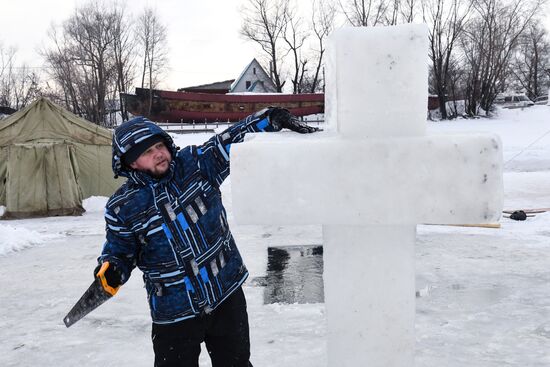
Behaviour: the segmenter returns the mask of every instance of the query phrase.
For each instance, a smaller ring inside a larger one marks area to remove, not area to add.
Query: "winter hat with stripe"
[[[122,155],[122,159],[123,163],[128,167],[139,158],[142,153],[155,144],[159,142],[163,142],[166,146],[166,140],[160,135],[154,135],[142,141],[131,147],[132,148]]]

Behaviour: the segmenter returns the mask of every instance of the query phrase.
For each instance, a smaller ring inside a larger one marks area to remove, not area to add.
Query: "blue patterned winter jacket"
[[[152,318],[154,323],[172,323],[210,312],[215,308],[244,282],[248,274],[228,226],[226,215],[221,199],[220,186],[229,173],[229,155],[231,144],[241,142],[247,132],[275,131],[269,120],[268,110],[262,110],[216,135],[200,146],[190,146],[178,151],[170,136],[155,124],[141,117],[130,120],[119,127],[113,137],[113,170],[115,175],[127,177],[126,181],[108,201],[105,212],[106,228],[106,241],[99,262],[109,261],[120,269],[124,283],[128,279],[133,268],[137,266],[143,273]],[[154,135],[161,135],[166,141],[173,158],[167,175],[159,180],[145,173],[126,168],[121,162],[121,156],[137,143]]]

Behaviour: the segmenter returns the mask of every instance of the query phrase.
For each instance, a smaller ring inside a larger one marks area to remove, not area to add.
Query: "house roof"
[[[267,90],[271,89],[276,90],[276,86],[271,79],[268,74],[257,60],[256,58],[253,58],[251,62],[245,67],[237,79],[233,79],[222,81],[199,85],[186,87],[177,89],[180,92],[192,92],[215,93],[224,93],[233,92],[233,89],[240,83],[243,78],[252,67],[257,67],[257,73],[263,74],[263,78],[254,81],[247,91],[252,92],[260,84],[264,86]]]
[[[257,66],[260,72],[263,73],[267,80],[271,81],[273,89],[276,89],[276,87],[272,81],[268,74],[257,60],[255,57],[243,70],[239,76],[233,83],[231,87],[230,92],[234,91],[233,90],[239,83],[246,73],[252,66],[253,65]],[[249,91],[253,91],[252,85],[248,90]],[[254,82],[254,86],[258,85]]]
[[[224,90],[228,91],[235,80],[236,79],[231,79],[229,80],[221,81],[217,82],[200,85],[181,88],[178,89],[178,91],[187,91],[208,90]]]

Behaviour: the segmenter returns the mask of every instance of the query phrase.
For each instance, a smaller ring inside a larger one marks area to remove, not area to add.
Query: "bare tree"
[[[534,0],[530,1],[520,0],[502,1],[496,0],[474,0],[473,5],[475,15],[464,32],[462,42],[467,70],[466,94],[467,98],[466,112],[470,115],[477,115],[480,108],[489,114],[503,81],[510,64],[511,57],[517,46],[519,38],[533,18],[535,14],[539,11],[544,0]]]
[[[12,106],[12,87],[14,79],[15,57],[16,53],[16,49],[13,47],[5,47],[0,43],[0,105],[8,107]]]
[[[349,23],[353,26],[372,26],[383,25],[387,19],[387,12],[394,1],[384,0],[348,0],[344,3],[340,0],[338,0],[341,10]]]
[[[418,0],[402,0],[400,1],[399,2],[400,6],[399,7],[399,12],[401,17],[402,23],[409,23],[413,22],[416,18],[416,12],[418,4]]]
[[[357,26],[375,26],[384,25],[386,26],[413,22],[416,16],[417,9],[419,0],[348,0],[345,2],[338,0],[339,5],[342,12],[350,25]]]
[[[423,0],[422,5],[423,21],[429,25],[429,56],[432,64],[430,70],[432,75],[430,79],[432,92],[438,96],[441,118],[447,119],[446,101],[449,94],[450,70],[453,54],[460,35],[464,28],[465,22],[470,11],[471,7],[471,3],[458,0]]]
[[[545,29],[539,25],[540,20],[533,20],[526,31],[520,38],[518,48],[514,56],[510,69],[510,73],[516,84],[526,91],[528,96],[532,99],[547,93],[550,79],[548,74],[550,71],[550,42],[548,38],[548,33]]]
[[[289,20],[287,16],[289,5],[289,0],[248,0],[247,4],[240,10],[243,15],[243,20],[240,33],[243,37],[257,43],[265,53],[270,65],[270,73],[278,92],[281,92],[284,85],[284,81],[281,77],[282,50],[280,44],[283,40],[286,25]]]
[[[143,59],[141,78],[141,86],[143,89],[146,85],[149,89],[149,113],[151,112],[153,96],[153,90],[158,83],[160,74],[165,70],[167,62],[167,35],[166,28],[161,22],[155,10],[151,8],[146,8],[138,18],[136,34],[140,46]]]
[[[41,95],[40,78],[38,74],[30,69],[27,65],[23,64],[17,71],[14,78],[13,87],[13,102],[12,107],[18,110],[26,106],[39,96]]]
[[[86,102],[88,118],[97,123],[103,123],[105,115],[105,105],[108,89],[108,84],[115,72],[114,68],[112,51],[115,38],[114,34],[115,14],[107,8],[98,0],[76,9],[75,14],[64,24],[64,30],[73,43],[73,47],[68,48],[73,58],[80,66],[85,82],[86,94],[89,98]]]
[[[42,52],[49,67],[49,72],[60,87],[64,95],[65,105],[73,111],[93,122],[100,124],[105,124],[106,101],[109,92],[115,88],[116,74],[113,52],[115,15],[112,9],[107,8],[100,0],[92,0],[92,1],[75,10],[74,14],[63,23],[60,33],[53,25],[48,35],[54,46]]]
[[[399,0],[393,0],[388,2],[388,4],[385,15],[384,16],[384,22],[383,20],[384,25],[395,25],[399,23],[400,13],[401,1]]]
[[[47,70],[50,77],[55,83],[55,85],[48,84],[47,87],[49,98],[66,107],[79,116],[84,116],[82,109],[80,107],[80,97],[77,90],[77,85],[79,81],[79,76],[78,69],[72,58],[67,51],[71,44],[63,32],[59,34],[56,27],[52,25],[48,32],[48,36],[52,43],[52,47],[41,52],[49,67]]]
[[[464,97],[464,90],[465,70],[461,61],[457,56],[453,56],[449,63],[446,87],[451,100],[446,107],[447,109],[447,118],[452,118],[463,114],[463,106],[460,101],[462,101]]]
[[[121,116],[124,121],[128,120],[128,113],[125,107],[121,94],[127,93],[134,80],[135,64],[135,54],[136,42],[131,25],[131,21],[126,20],[125,11],[121,6],[114,9],[114,20],[113,31],[114,35],[113,50],[114,61],[117,77],[113,100],[119,99]]]
[[[288,7],[286,17],[289,19],[285,23],[283,38],[285,42],[288,46],[289,52],[292,55],[294,67],[294,71],[291,80],[293,87],[293,94],[303,93],[303,88],[304,78],[306,71],[307,59],[302,57],[302,49],[309,35],[308,33],[303,30],[303,21],[301,17],[297,16],[297,11],[295,7],[294,8]]]
[[[316,47],[312,48],[315,55],[314,59],[316,63],[315,70],[311,79],[310,92],[313,93],[319,90],[321,69],[324,61],[325,45],[326,38],[327,38],[334,28],[334,24],[336,11],[334,4],[328,0],[312,0],[312,19],[311,17],[312,30],[316,37]],[[324,91],[324,84],[320,90]]]
[[[107,112],[111,118],[118,108],[120,93],[126,92],[133,79],[133,59],[134,55],[133,36],[129,21],[125,21],[124,8],[117,3],[106,4],[101,0],[92,0],[76,9],[73,15],[66,20],[60,27],[52,26],[48,33],[51,44],[41,52],[48,66],[48,74],[56,84],[48,83],[45,88],[45,93],[75,113],[93,122],[107,126],[111,121],[107,122]],[[124,107],[120,101],[122,114],[126,119]]]
[[[26,106],[41,94],[40,83],[40,79],[37,73],[33,71],[25,64],[17,64],[16,51],[15,47],[5,47],[0,43],[0,106],[9,107],[18,110]]]

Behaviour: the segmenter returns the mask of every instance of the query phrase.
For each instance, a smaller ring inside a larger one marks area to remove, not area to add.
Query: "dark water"
[[[266,277],[258,278],[254,279],[257,285],[265,286],[264,295],[264,304],[277,303],[322,303],[324,300],[323,277],[323,249],[321,245],[303,245],[305,246],[268,247],[268,256],[267,273]]]

